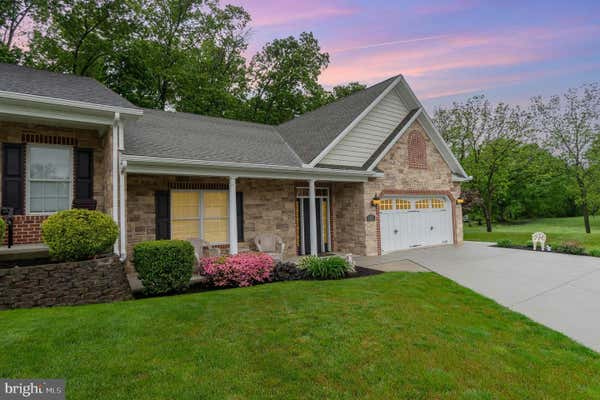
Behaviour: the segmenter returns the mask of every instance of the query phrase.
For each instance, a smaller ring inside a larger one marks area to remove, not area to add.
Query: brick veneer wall
[[[121,263],[117,257],[106,257],[87,261],[51,264],[26,267],[17,267],[5,269],[0,269],[0,309],[82,304],[117,301],[131,298],[131,291]]]
[[[357,184],[335,183],[334,188],[335,204],[337,225],[336,230],[337,244],[336,251],[358,254],[375,255],[380,254],[381,250],[379,220],[378,209],[371,205],[371,201],[375,195],[381,196],[384,191],[395,191],[399,193],[443,193],[450,193],[455,199],[460,196],[460,184],[452,182],[451,172],[446,163],[420,124],[416,121],[380,162],[377,167],[384,172],[384,178],[372,179],[365,183]],[[426,148],[425,163],[415,168],[414,161],[410,162],[408,156],[409,136],[421,135]],[[460,205],[455,205],[455,226],[456,244],[463,241],[462,219],[462,213]],[[366,221],[369,214],[375,217],[372,221]]]
[[[48,216],[17,215],[15,215],[13,219],[13,244],[26,244],[41,243],[41,224]],[[8,240],[8,228],[6,234],[4,235],[3,244],[7,246]]]
[[[106,205],[107,195],[110,202],[112,198],[112,179],[110,159],[111,154],[110,147],[110,134],[100,135],[98,131],[81,129],[21,123],[0,120],[0,143],[23,143],[27,140],[34,139],[36,135],[53,136],[68,142],[76,141],[81,148],[90,148],[94,150],[94,185],[93,189],[98,211],[109,212],[113,208],[107,209]],[[41,223],[47,216],[23,216],[15,216],[14,225],[14,244],[41,243]],[[0,181],[0,199],[2,194],[1,179]],[[3,163],[0,163],[0,174],[2,173],[1,168]],[[8,242],[5,234],[4,243]],[[108,162],[104,159],[107,154]],[[0,145],[0,157],[2,149]]]
[[[252,241],[257,234],[264,233],[274,233],[281,236],[286,246],[286,256],[292,256],[296,254],[295,211],[295,186],[294,181],[257,179],[247,179],[239,178],[236,185],[236,190],[244,193],[243,197],[244,215],[244,229],[245,241],[240,247],[253,248]],[[126,211],[127,229],[127,244],[129,257],[131,261],[133,246],[140,242],[155,239],[155,190],[169,190],[170,185],[183,179],[172,176],[128,175],[127,180],[127,207]],[[184,180],[192,184],[219,184],[227,186],[229,181],[225,178],[191,177]],[[219,246],[226,250],[229,246]],[[130,264],[126,267],[131,270]]]

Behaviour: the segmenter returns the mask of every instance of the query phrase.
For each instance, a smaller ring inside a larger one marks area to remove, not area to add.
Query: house
[[[461,183],[469,178],[455,158],[403,77],[399,75],[275,127],[267,125],[190,114],[140,109],[93,79],[36,70],[0,63],[0,90],[1,192],[2,206],[14,209],[14,244],[40,243],[40,223],[55,211],[76,207],[94,208],[112,216],[121,229],[114,251],[125,260],[135,244],[145,240],[200,237],[233,253],[247,249],[256,234],[270,232],[278,234],[286,243],[286,256],[332,252],[374,255],[419,246],[461,243],[462,239],[462,216],[459,201]]]

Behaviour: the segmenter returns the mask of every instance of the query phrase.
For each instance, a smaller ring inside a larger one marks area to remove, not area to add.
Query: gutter
[[[237,170],[242,169],[246,171],[255,171],[291,173],[299,173],[314,177],[316,175],[336,175],[350,177],[383,177],[383,173],[372,171],[343,170],[328,168],[304,167],[306,166],[297,167],[267,164],[242,163],[183,159],[130,155],[125,155],[128,165],[142,164],[145,165],[159,165],[179,167],[209,167],[233,169]]]
[[[472,180],[474,178],[471,176],[461,176],[453,174],[452,175],[452,182],[468,182]]]
[[[0,98],[21,101],[38,103],[59,106],[83,109],[88,110],[114,113],[118,113],[122,115],[137,116],[143,115],[143,110],[134,108],[104,105],[87,102],[71,100],[35,95],[14,92],[0,91]]]

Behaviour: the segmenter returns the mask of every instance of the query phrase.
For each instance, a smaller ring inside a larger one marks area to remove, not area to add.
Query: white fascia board
[[[36,118],[44,120],[56,120],[95,125],[104,125],[102,126],[112,125],[114,114],[99,115],[87,114],[80,112],[67,111],[67,110],[52,109],[47,107],[34,107],[23,104],[0,103],[0,115],[13,116],[24,118]]]
[[[419,108],[417,111],[397,134],[394,138],[386,147],[377,157],[367,169],[368,171],[372,171],[385,156],[392,148],[402,136],[405,132],[414,122],[418,118],[421,113],[423,109]]]
[[[392,90],[403,78],[399,75],[386,89],[345,128],[332,142],[328,144],[326,148],[309,163],[310,166],[313,167],[319,163],[352,129]]]
[[[242,163],[163,158],[131,155],[127,155],[127,173],[167,175],[214,176],[236,176],[242,178],[287,179],[312,179],[324,181],[344,181],[363,182],[371,178],[382,177],[383,174],[370,171],[341,170],[325,168],[290,167],[284,166]]]
[[[115,106],[103,105],[93,103],[42,96],[14,92],[0,91],[0,98],[21,101],[29,103],[34,103],[43,104],[88,110],[108,112],[113,113],[118,112],[122,115],[139,116],[143,115],[143,110],[131,108]]]

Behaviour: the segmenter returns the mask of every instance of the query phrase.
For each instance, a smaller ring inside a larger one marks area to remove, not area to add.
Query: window
[[[415,203],[415,207],[418,209],[424,209],[429,208],[429,200],[427,199],[423,199],[421,200],[417,200]]]
[[[396,199],[396,209],[401,210],[409,210],[411,207],[410,201],[402,199]]]
[[[434,199],[431,199],[432,208],[435,208],[440,209],[445,207],[445,203],[442,199],[436,198],[432,198]]]
[[[28,152],[27,163],[28,167],[27,182],[27,198],[28,212],[33,213],[49,213],[69,209],[72,190],[71,179],[73,167],[72,158],[72,149],[64,146],[46,146],[28,145]]]
[[[382,199],[380,205],[380,210],[383,211],[392,210],[392,200],[390,199]]]
[[[205,191],[171,191],[172,217],[172,239],[180,239],[185,240],[191,238],[200,238],[212,243],[226,243],[228,240],[228,192],[224,191],[205,190]]]

